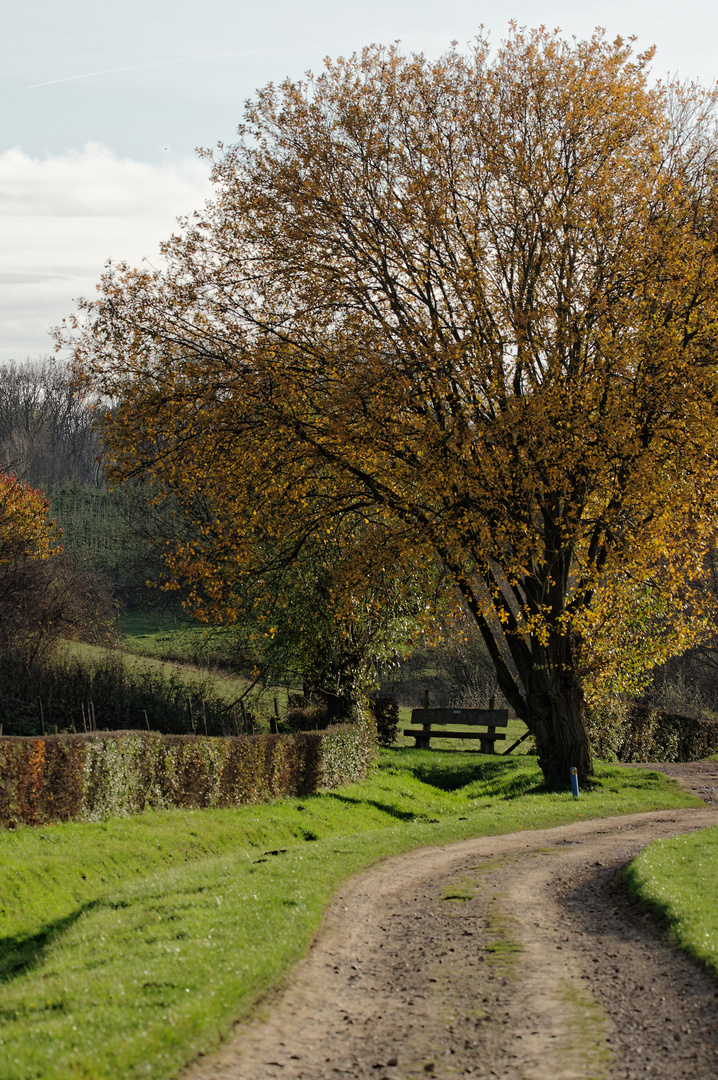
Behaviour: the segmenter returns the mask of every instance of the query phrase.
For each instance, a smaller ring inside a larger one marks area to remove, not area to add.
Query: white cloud
[[[32,157],[16,147],[0,155],[0,202],[4,214],[39,216],[88,216],[167,215],[167,207],[188,212],[208,194],[208,163],[195,158],[159,165],[119,157],[110,149],[91,143],[81,152],[70,151],[61,156],[49,156],[41,160]]]
[[[74,310],[77,297],[92,294],[107,259],[124,260],[136,265],[146,258],[157,264],[159,243],[176,230],[176,218],[199,208],[211,193],[207,162],[189,158],[160,166],[120,157],[101,146],[92,143],[83,151],[36,159],[15,148],[0,155],[0,233],[4,238],[0,255],[0,360],[37,355],[53,348],[48,331]]]

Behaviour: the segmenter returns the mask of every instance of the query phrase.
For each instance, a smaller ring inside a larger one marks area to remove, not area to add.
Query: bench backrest
[[[506,727],[508,723],[508,710],[502,709],[465,709],[432,708],[428,709],[412,709],[411,723],[425,725],[429,724],[438,726],[452,724],[459,724],[469,726],[479,725],[493,727]]]

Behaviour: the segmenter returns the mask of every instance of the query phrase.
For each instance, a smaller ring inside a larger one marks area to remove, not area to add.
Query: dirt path
[[[311,954],[291,973],[284,991],[265,1007],[265,1016],[237,1030],[236,1037],[216,1057],[203,1059],[184,1080],[337,1080],[341,1077],[411,1080],[418,1077],[498,1077],[504,1080],[615,1080],[640,1076],[670,1080],[715,1080],[718,1076],[718,983],[662,940],[653,919],[631,900],[615,875],[651,840],[718,823],[718,765],[678,777],[686,786],[701,787],[712,803],[703,809],[659,812],[477,840],[414,852],[387,861],[350,881],[335,898]]]

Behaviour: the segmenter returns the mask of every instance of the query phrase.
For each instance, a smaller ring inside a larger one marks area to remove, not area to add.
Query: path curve
[[[234,1038],[215,1056],[201,1059],[183,1080],[337,1080],[341,1077],[407,1080],[424,1077],[518,1080],[620,1080],[643,1077],[664,1080],[714,1080],[718,1075],[718,982],[661,938],[659,928],[618,882],[617,873],[649,842],[718,823],[718,766],[714,766],[716,785],[712,792],[703,775],[697,779],[713,802],[705,807],[626,816],[423,849],[387,860],[347,882],[334,898],[310,954],[291,972],[283,991],[265,1005],[264,1017],[238,1027]]]

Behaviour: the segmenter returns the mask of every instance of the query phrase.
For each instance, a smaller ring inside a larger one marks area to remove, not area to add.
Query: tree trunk
[[[585,705],[580,681],[576,675],[572,641],[568,634],[555,634],[545,643],[521,640],[506,640],[514,666],[513,670],[506,661],[493,631],[484,620],[477,620],[495,666],[499,687],[516,714],[525,722],[536,740],[539,764],[547,785],[569,787],[572,767],[577,769],[580,782],[593,775],[592,753],[585,721]]]
[[[536,740],[539,764],[548,785],[570,786],[571,768],[577,768],[579,781],[583,782],[593,774],[593,764],[590,743],[586,726],[583,694],[578,680],[567,673],[552,677],[543,669],[532,671],[527,680],[529,685],[526,700],[527,713],[525,720]]]

